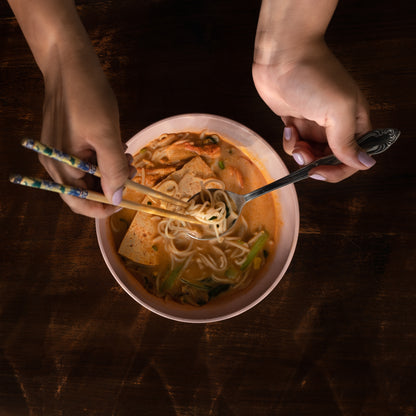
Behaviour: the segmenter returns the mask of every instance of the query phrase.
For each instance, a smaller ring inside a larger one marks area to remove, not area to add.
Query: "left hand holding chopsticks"
[[[9,0],[10,4],[44,78],[45,92],[41,141],[56,148],[85,160],[97,162],[101,169],[101,187],[107,199],[117,205],[121,199],[122,187],[131,173],[120,136],[118,106],[113,92],[107,80],[87,33],[80,20],[74,2],[70,0],[62,0],[58,2],[51,0],[42,0],[37,2],[34,8],[28,7],[27,1]],[[57,182],[71,186],[92,189],[93,178],[82,172],[40,156],[40,160],[52,178]],[[62,197],[74,212],[97,218],[110,215],[116,208],[96,202],[74,198],[63,193]]]
[[[187,214],[183,209],[188,207],[188,202],[178,199],[166,194],[135,182],[129,179],[124,183],[124,187],[133,189],[141,193],[160,200],[164,202],[166,206],[181,207],[183,212],[178,212],[174,207],[173,210],[145,205],[132,201],[123,199],[110,201],[104,195],[94,191],[48,180],[15,174],[11,174],[9,178],[12,183],[18,184],[34,188],[55,192],[61,195],[79,198],[84,201],[92,201],[106,205],[111,205],[115,206],[132,210],[140,211],[155,215],[171,218],[181,221],[200,224],[200,221],[196,218]],[[20,143],[25,147],[36,152],[42,156],[78,170],[86,174],[101,178],[102,176],[101,172],[97,166],[89,162],[84,161],[75,156],[41,143],[32,139],[25,139]]]
[[[42,142],[88,161],[98,162],[101,173],[101,187],[107,199],[117,205],[121,202],[123,186],[130,174],[129,163],[124,151],[120,136],[117,105],[115,97],[93,52],[87,46],[85,51],[78,52],[83,56],[75,57],[76,63],[62,63],[57,59],[47,69],[48,74],[45,78],[45,94],[44,117],[41,137]],[[40,161],[53,179],[57,182],[81,188],[94,189],[97,184],[91,176],[40,155]],[[63,193],[62,197],[74,212],[88,216],[98,218],[110,216],[117,208],[97,202],[73,198]]]

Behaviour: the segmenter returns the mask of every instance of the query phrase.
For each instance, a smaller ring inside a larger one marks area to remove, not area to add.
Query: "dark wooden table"
[[[40,174],[44,171],[33,153],[23,150],[18,143],[23,136],[40,137],[43,81],[8,5],[2,0],[0,7],[0,103],[1,192],[0,339],[0,415],[257,415],[378,415],[416,415],[415,177],[416,141],[416,9],[414,1],[358,0],[342,1],[328,29],[327,41],[361,86],[370,103],[374,127],[397,127],[403,131],[399,142],[378,158],[376,167],[335,185],[310,180],[297,185],[301,216],[300,236],[294,259],[283,281],[262,303],[241,316],[218,323],[199,325],[178,323],[160,317],[140,307],[117,284],[106,267],[96,242],[94,220],[73,214],[57,195],[8,184],[9,172]],[[272,144],[292,171],[297,167],[281,147],[282,123],[258,97],[251,78],[252,51],[260,0],[106,1],[78,1],[79,11],[119,100],[123,140],[147,125],[165,117],[186,112],[208,112],[232,118],[252,128]]]

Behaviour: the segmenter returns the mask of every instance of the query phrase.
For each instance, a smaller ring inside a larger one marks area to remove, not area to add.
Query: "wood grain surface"
[[[371,105],[373,127],[398,127],[403,133],[397,144],[377,158],[376,166],[336,185],[309,180],[297,184],[301,216],[300,236],[293,261],[281,283],[263,302],[241,316],[222,322],[203,325],[184,324],[164,319],[142,308],[119,287],[101,258],[93,220],[73,214],[57,195],[12,185],[8,181],[9,172],[46,176],[34,153],[22,149],[18,141],[27,136],[39,139],[42,120],[43,80],[7,2],[0,1],[0,183],[1,257],[0,272],[0,416],[41,415],[146,415],[365,416],[416,415],[416,261],[415,257],[416,53],[416,3],[412,0],[342,0],[328,29],[327,42],[360,85]],[[260,134],[277,150],[291,171],[297,166],[282,150],[282,123],[259,98],[251,78],[253,46],[260,1],[178,0],[77,1],[77,7],[119,101],[123,141],[154,121],[179,113],[202,112],[217,114],[239,121]]]

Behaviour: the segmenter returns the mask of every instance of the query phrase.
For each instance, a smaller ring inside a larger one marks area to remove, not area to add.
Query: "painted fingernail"
[[[115,205],[119,205],[121,203],[123,194],[123,187],[122,187],[115,191],[112,197],[112,204]]]
[[[303,156],[299,153],[295,153],[297,152],[293,153],[292,155],[296,162],[300,165],[304,165],[305,163]]]
[[[292,129],[289,127],[285,127],[284,130],[284,136],[285,140],[289,141],[291,139],[292,133]]]
[[[326,178],[323,176],[319,174],[313,174],[309,176],[310,178],[321,181],[326,181]]]
[[[369,168],[371,168],[376,162],[377,161],[365,152],[364,151],[360,151],[358,154],[358,158],[361,163],[365,166]]]

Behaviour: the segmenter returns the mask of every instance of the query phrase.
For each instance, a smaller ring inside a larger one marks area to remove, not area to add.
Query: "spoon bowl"
[[[223,190],[229,198],[228,210],[234,214],[227,224],[227,229],[219,235],[220,239],[233,231],[234,227],[237,223],[243,208],[249,201],[285,186],[300,181],[309,177],[309,171],[317,166],[326,165],[337,165],[341,163],[334,155],[329,155],[316,160],[284,177],[257,189],[249,193],[241,195],[230,191]],[[397,140],[400,135],[400,131],[392,128],[372,130],[357,140],[358,145],[371,156],[384,152]],[[216,235],[206,235],[189,232],[187,235],[192,238],[197,240],[206,241],[218,238]],[[201,198],[201,193],[197,193],[190,198],[188,202],[194,201],[195,203],[199,203]],[[208,189],[204,191],[213,193],[217,189]]]

